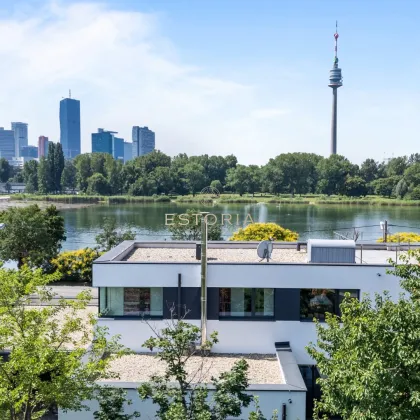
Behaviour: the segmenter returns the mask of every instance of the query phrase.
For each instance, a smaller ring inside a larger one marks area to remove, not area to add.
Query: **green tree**
[[[327,313],[325,327],[317,321],[317,329],[318,339],[316,344],[312,343],[307,349],[316,362],[321,374],[319,381],[322,392],[321,400],[316,402],[315,419],[323,414],[340,416],[346,420],[381,420],[386,419],[403,420],[420,418],[420,267],[420,250],[415,250],[401,255],[399,265],[394,264],[393,274],[401,278],[401,286],[408,294],[400,296],[395,302],[388,293],[376,294],[374,301],[365,295],[361,301],[346,296],[340,307],[341,317]],[[418,260],[418,264],[412,264],[410,258]]]
[[[86,192],[90,195],[108,195],[110,191],[110,187],[108,181],[102,174],[98,173],[94,173],[91,177],[88,178],[87,182],[88,184]]]
[[[215,189],[220,193],[224,192],[223,191],[223,187],[221,181],[217,180],[213,180],[212,182],[211,180],[210,187],[211,187]]]
[[[185,179],[188,186],[190,192],[193,196],[205,187],[205,182],[204,167],[197,163],[188,163],[184,168]]]
[[[70,190],[74,192],[77,186],[77,170],[75,166],[72,161],[68,160],[67,160],[64,167],[61,178],[61,185],[63,190],[67,190],[66,189]]]
[[[173,187],[173,178],[169,167],[156,167],[151,174],[152,178],[156,181],[156,192],[159,194],[169,194]]]
[[[390,198],[392,196],[396,186],[401,179],[401,176],[393,176],[391,177],[385,178],[381,178],[374,181],[371,184],[374,189],[376,195],[378,195]]]
[[[61,180],[63,171],[65,166],[65,161],[61,143],[56,143],[54,148],[53,159],[52,175],[53,191],[57,192],[61,192],[62,190]],[[52,144],[54,143],[50,143],[50,145]]]
[[[106,176],[109,186],[110,190],[110,194],[120,194],[122,191],[123,182],[122,181],[122,161],[114,159],[110,154],[106,154],[105,163],[105,168]]]
[[[8,194],[10,194],[11,189],[12,187],[10,182],[8,181],[7,180],[4,186],[5,189]]]
[[[8,161],[4,158],[0,158],[0,182],[7,182],[11,176],[11,167]]]
[[[199,342],[201,335],[201,328],[182,321],[173,321],[165,328],[160,331],[155,331],[155,336],[148,339],[143,346],[152,350],[158,350],[156,357],[165,363],[166,367],[164,375],[152,375],[150,382],[142,384],[139,388],[139,395],[144,400],[150,399],[159,407],[156,413],[157,418],[163,420],[223,420],[234,417],[240,417],[243,407],[248,407],[253,400],[252,396],[245,393],[248,386],[248,365],[245,359],[238,360],[230,371],[222,373],[219,378],[212,378],[211,382],[214,387],[213,399],[209,399],[209,390],[205,384],[193,384],[191,378],[198,374],[198,370],[205,371],[206,356],[214,344],[218,342],[217,333],[213,332],[206,343],[198,351],[191,347],[191,343]],[[191,374],[187,371],[186,364],[191,357],[201,355],[202,365],[196,371]],[[171,377],[177,384],[176,388],[167,382]]]
[[[90,154],[82,154],[77,156],[74,160],[74,164],[77,170],[77,186],[80,192],[86,192],[88,185],[88,178],[92,175],[91,164],[91,159]]]
[[[332,155],[328,158],[324,159],[319,162],[317,168],[319,175],[318,187],[317,188],[320,193],[331,195],[332,194],[343,194],[345,190],[345,182],[348,176],[354,176],[356,172],[357,167],[351,163],[348,159],[340,155]]]
[[[411,192],[410,193],[410,199],[415,200],[420,200],[420,186],[416,186],[418,187],[413,188]]]
[[[129,194],[135,196],[148,196],[153,194],[156,193],[156,183],[155,179],[151,176],[147,176],[149,177],[141,177],[135,181],[135,183],[131,186],[129,190]]]
[[[226,182],[227,187],[232,189],[241,196],[246,192],[247,188],[246,184],[248,179],[249,173],[246,166],[237,164],[235,168],[228,169],[227,173]]]
[[[201,240],[201,221],[199,212],[189,209],[183,214],[177,214],[174,218],[173,223],[168,226],[168,229],[171,233],[174,240],[196,241]],[[221,225],[216,222],[213,225],[213,220],[209,218],[209,222],[207,229],[208,240],[212,240],[217,241],[222,240],[221,229]]]
[[[408,190],[408,186],[403,177],[397,184],[395,188],[395,193],[396,197],[402,199],[407,194]]]
[[[105,177],[106,175],[105,164],[107,156],[111,156],[107,153],[99,152],[93,152],[95,153],[91,153],[90,158],[91,171],[92,175],[96,174],[100,174],[104,176]]]
[[[125,230],[118,230],[116,220],[115,218],[104,217],[102,225],[103,225],[102,231],[95,237],[95,239],[98,245],[103,251],[107,251],[111,249],[119,244],[125,240],[134,240],[136,235],[131,229]]]
[[[117,357],[126,353],[115,338],[108,339],[106,329],[97,326],[93,314],[86,318],[86,309],[91,296],[88,292],[82,292],[75,301],[62,300],[51,306],[52,292],[44,286],[56,277],[43,275],[41,270],[30,270],[25,267],[19,271],[0,269],[0,338],[1,348],[10,350],[9,358],[0,362],[0,419],[23,420],[39,419],[51,406],[56,405],[62,409],[78,411],[84,409],[83,401],[94,398],[97,380],[110,378],[114,376],[109,370],[110,362]],[[29,294],[38,294],[43,306],[38,308],[31,307]],[[104,358],[104,354],[110,355]]]
[[[398,157],[390,159],[386,165],[385,168],[386,176],[389,177],[398,176],[402,176],[404,173],[408,166],[408,160],[406,156],[401,156],[403,157]]]
[[[378,178],[378,174],[379,172],[378,167],[378,163],[373,159],[366,159],[362,164],[360,168],[360,176],[364,179],[366,183],[369,183],[373,181]]]
[[[246,170],[247,170],[248,174],[248,178],[246,184],[247,191],[253,195],[254,197],[254,193],[261,190],[261,170],[259,166],[255,165],[249,165]]]
[[[350,176],[346,178],[344,186],[344,193],[346,196],[355,197],[365,196],[367,193],[367,188],[366,183],[364,179],[358,176],[353,177]]]
[[[23,177],[25,184],[25,191],[29,193],[34,193],[38,191],[38,162],[34,160],[30,160],[32,161],[25,162],[23,170]]]
[[[50,162],[46,157],[42,156],[39,160],[38,171],[38,191],[42,194],[47,194],[52,191],[53,186],[52,173],[50,167]],[[52,143],[49,144],[52,145]]]
[[[124,389],[105,386],[99,388],[96,398],[99,403],[100,410],[93,413],[95,420],[129,420],[140,417],[140,413],[136,411],[131,414],[124,414],[124,404],[131,405],[132,403],[131,399],[126,399],[127,393]]]
[[[412,165],[407,168],[404,172],[404,178],[405,180],[411,187],[415,187],[420,186],[420,163],[413,163]]]
[[[61,244],[66,238],[63,218],[54,206],[47,207],[45,210],[41,210],[36,204],[31,206],[20,208],[12,207],[0,213],[0,221],[5,224],[4,228],[0,230],[0,258],[6,261],[11,260],[17,261],[19,269],[26,262],[36,267],[40,267],[49,262],[52,258],[56,257],[61,247]]]

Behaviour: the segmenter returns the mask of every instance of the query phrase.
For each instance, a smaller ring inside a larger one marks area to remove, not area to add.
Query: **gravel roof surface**
[[[198,262],[195,257],[195,248],[142,248],[137,248],[125,258],[126,261],[151,262]],[[259,262],[260,258],[257,255],[256,249],[242,249],[236,248],[232,249],[220,248],[211,248],[207,250],[209,263],[216,262]],[[293,249],[274,249],[272,253],[272,258],[271,262],[292,262],[301,263],[306,262],[307,256],[307,252],[300,252]]]
[[[249,366],[248,375],[250,384],[281,384],[285,383],[279,363],[276,355],[248,354],[241,355],[237,354],[211,354],[206,357],[194,356],[190,357],[187,362],[188,380],[194,383],[209,383],[212,376],[218,377],[222,372],[230,370],[233,366],[235,362],[243,358],[248,362]],[[157,359],[153,353],[147,354],[136,354],[124,356],[112,362],[110,370],[120,375],[118,381],[127,382],[147,382],[152,374],[164,374],[165,363]]]

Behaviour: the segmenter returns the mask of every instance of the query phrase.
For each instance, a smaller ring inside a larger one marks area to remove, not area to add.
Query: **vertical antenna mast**
[[[71,89],[69,89],[69,97],[71,100]]]

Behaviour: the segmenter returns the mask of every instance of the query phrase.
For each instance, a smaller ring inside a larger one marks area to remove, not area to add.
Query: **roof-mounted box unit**
[[[356,246],[355,241],[351,240],[313,240],[309,239],[307,244],[308,260],[309,263],[329,263],[344,264],[355,263]]]

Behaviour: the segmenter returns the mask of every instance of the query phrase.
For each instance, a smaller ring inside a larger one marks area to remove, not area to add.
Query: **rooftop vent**
[[[308,257],[308,263],[319,263],[354,264],[355,260],[356,246],[355,241],[351,240],[313,240],[309,239],[307,247]]]

